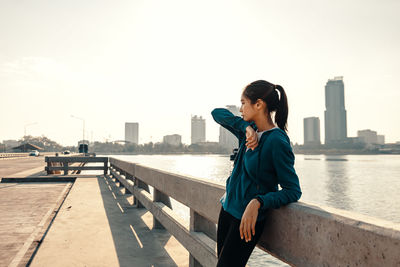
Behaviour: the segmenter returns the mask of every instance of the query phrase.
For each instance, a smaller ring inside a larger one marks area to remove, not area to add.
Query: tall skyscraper
[[[191,144],[193,144],[201,142],[205,142],[206,138],[206,130],[205,119],[203,119],[200,115],[200,117],[195,115],[191,117]]]
[[[139,134],[139,124],[137,123],[127,123],[129,122],[125,123],[125,141],[127,141],[133,143],[138,144]]]
[[[309,118],[304,118],[304,145],[319,145],[321,144],[320,137],[320,121],[318,117],[307,117]]]
[[[230,132],[221,126],[220,127],[219,142],[220,146],[221,146],[230,150],[234,150],[233,149],[238,147],[238,139]],[[239,107],[238,107],[234,105],[227,105],[226,108],[236,116],[240,116],[240,114]]]
[[[333,79],[329,79],[325,87],[325,104],[326,108],[325,113],[325,144],[334,144],[343,141],[347,140],[347,124],[345,104],[344,97],[344,87],[343,78],[344,77],[340,76]]]

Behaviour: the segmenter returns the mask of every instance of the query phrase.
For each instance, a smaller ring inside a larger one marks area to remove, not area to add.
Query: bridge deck
[[[153,229],[152,215],[144,209],[138,209],[132,205],[132,197],[128,195],[123,195],[120,190],[124,190],[117,187],[111,179],[99,176],[91,178],[78,178],[75,182],[32,262],[31,266],[160,266],[188,266],[189,255],[182,245],[165,230]]]
[[[24,266],[29,260],[54,216],[54,211],[58,209],[71,185],[71,183],[47,183],[0,183],[0,266]]]
[[[54,212],[60,206],[65,194],[69,190],[71,183],[66,182],[62,183],[47,182],[43,183],[0,183],[0,266],[24,266],[29,260],[37,245],[54,216]],[[43,157],[31,157],[27,158],[0,159],[0,178],[11,175],[16,176],[28,176],[40,174],[44,174],[44,162]]]
[[[44,172],[45,166],[44,157],[39,156],[39,157],[20,158],[4,159],[0,159],[0,177],[13,176],[27,176],[40,173],[42,174],[46,173]]]

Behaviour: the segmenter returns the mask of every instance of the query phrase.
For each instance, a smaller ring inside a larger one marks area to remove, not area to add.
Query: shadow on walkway
[[[153,229],[153,215],[145,209],[137,208],[132,204],[133,198],[131,194],[123,194],[125,189],[118,187],[114,180],[108,177],[98,177],[98,182],[105,210],[108,220],[120,266],[188,266],[189,259],[189,255],[186,249],[172,236],[166,230],[160,229]]]

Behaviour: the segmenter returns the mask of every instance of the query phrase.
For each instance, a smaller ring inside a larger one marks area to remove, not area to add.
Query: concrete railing
[[[263,233],[257,246],[268,253],[293,266],[400,266],[400,225],[341,210],[316,206],[298,202],[276,210],[270,210]],[[133,194],[139,207],[144,206],[153,214],[156,228],[164,227],[190,252],[190,266],[215,266],[217,261],[216,252],[216,225],[220,208],[219,200],[224,192],[224,186],[210,182],[171,173],[112,158],[110,158],[110,174],[116,178],[124,188]],[[181,220],[171,209],[169,196],[190,208],[190,226],[188,230]],[[154,196],[149,195],[148,184],[154,188]]]
[[[102,170],[105,176],[108,172],[108,157],[96,157],[76,156],[72,156],[66,155],[68,156],[45,157],[45,162],[47,162],[47,167],[46,165],[45,169],[49,175],[53,171],[64,171],[64,175],[68,175],[68,171],[97,170]],[[94,163],[103,163],[103,166],[84,166],[87,162]],[[80,163],[80,166],[73,166],[72,163]],[[54,166],[57,164],[62,166]]]

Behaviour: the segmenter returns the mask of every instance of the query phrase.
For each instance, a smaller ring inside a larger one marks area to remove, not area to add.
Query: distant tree
[[[62,151],[63,150],[63,146],[52,140],[43,135],[38,137],[36,137],[28,135],[29,136],[24,136],[22,139],[18,140],[21,144],[29,143],[40,147],[43,148],[43,151],[52,152]]]

